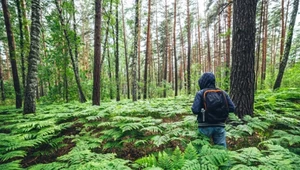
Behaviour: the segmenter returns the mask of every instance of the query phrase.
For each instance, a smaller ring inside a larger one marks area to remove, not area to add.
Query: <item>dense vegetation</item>
[[[40,104],[35,114],[23,115],[21,109],[15,109],[11,106],[1,107],[0,118],[1,125],[0,130],[0,169],[110,169],[217,169],[229,167],[233,169],[297,169],[300,164],[300,89],[290,88],[273,92],[266,90],[256,94],[254,117],[246,116],[241,120],[232,114],[227,126],[227,136],[228,150],[219,149],[211,145],[208,139],[198,134],[195,119],[190,110],[193,97],[180,96],[175,98],[155,99],[134,102],[127,100],[119,102],[103,102],[101,106],[93,106],[88,102],[83,104],[75,102],[63,104]]]

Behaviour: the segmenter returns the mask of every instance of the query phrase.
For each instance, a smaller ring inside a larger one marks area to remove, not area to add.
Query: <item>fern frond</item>
[[[9,152],[0,156],[0,160],[3,161],[3,162],[13,158],[24,158],[27,154],[25,151],[21,150],[15,150],[10,152]]]
[[[161,133],[162,131],[162,129],[157,126],[147,126],[149,127],[144,127],[139,130],[144,131],[146,131],[154,133]]]
[[[138,122],[134,122],[130,123],[122,124],[120,127],[122,131],[123,132],[135,130],[137,130],[141,128],[144,128],[144,125],[142,123]]]
[[[176,169],[181,169],[181,167],[183,167],[185,161],[182,153],[178,146],[177,146],[172,154],[171,159],[173,163],[173,168]]]
[[[152,143],[158,147],[165,144],[170,141],[170,138],[168,134],[166,135],[162,135],[164,136],[157,135],[151,138],[151,140],[154,142]]]
[[[186,160],[184,163],[183,168],[182,166],[181,170],[199,170],[203,169],[201,165],[197,159],[193,159],[195,160]]]
[[[157,165],[157,161],[155,156],[152,154],[148,155],[150,156],[143,157],[136,160],[135,162],[143,166],[144,167],[150,167],[155,166]]]
[[[15,160],[17,161],[8,162],[10,163],[0,164],[0,169],[3,170],[19,170],[24,169],[20,167],[20,164],[21,160]]]
[[[171,160],[171,158],[167,153],[163,151],[164,152],[160,152],[158,153],[158,157],[157,166],[158,166],[166,170],[172,170],[173,166],[173,164]]]
[[[197,151],[193,145],[191,144],[193,143],[189,143],[187,146],[187,147],[184,152],[184,158],[187,160],[191,160],[198,159],[198,156]]]

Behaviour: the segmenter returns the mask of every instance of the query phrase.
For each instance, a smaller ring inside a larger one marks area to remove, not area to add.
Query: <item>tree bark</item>
[[[175,76],[175,96],[179,95],[178,94],[178,72],[177,63],[178,61],[177,62],[176,47],[176,23],[177,25],[176,21],[176,17],[177,13],[176,14],[177,10],[176,12],[177,6],[176,7],[177,3],[177,0],[174,0],[174,18],[173,33],[173,48],[174,60],[175,74],[174,72]]]
[[[147,32],[146,49],[145,63],[144,74],[144,89],[143,98],[146,99],[147,99],[147,83],[148,67],[148,63],[150,56],[151,52],[150,51],[150,38],[151,24],[150,26],[151,20],[150,22],[151,16],[151,0],[148,0],[148,13],[147,28]]]
[[[116,61],[115,65],[115,69],[116,73],[115,72],[116,80],[116,101],[120,101],[120,88],[119,71],[119,21],[118,12],[119,14],[118,9],[118,4],[117,2],[116,9],[116,43],[115,41],[116,46],[116,50],[115,63]]]
[[[191,94],[191,38],[190,17],[190,12],[189,7],[190,5],[189,0],[187,0],[187,31],[188,45],[188,49],[187,60],[188,58],[187,65],[187,90],[188,94]]]
[[[18,74],[16,59],[16,50],[14,36],[12,31],[10,19],[10,15],[8,9],[7,1],[5,0],[1,0],[3,12],[3,14],[5,22],[7,36],[9,49],[9,57],[12,69],[13,79],[14,87],[16,98],[16,108],[21,108],[22,106],[22,98],[21,91]]]
[[[137,65],[138,47],[138,39],[139,21],[139,7],[140,1],[138,0],[136,0],[135,13],[135,22],[134,39],[134,45],[133,43],[134,49],[134,53],[132,57],[132,97],[133,101],[137,101]]]
[[[32,20],[30,38],[31,42],[30,45],[30,49],[28,61],[28,69],[26,85],[25,91],[24,108],[23,113],[26,114],[31,113],[35,113],[36,109],[36,102],[35,100],[36,96],[36,92],[38,84],[38,65],[40,49],[40,34],[41,30],[40,15],[40,0],[32,0],[32,9],[31,22]]]
[[[130,99],[130,87],[129,72],[128,60],[127,45],[126,36],[125,21],[124,9],[123,0],[122,1],[122,16],[123,30],[124,46],[125,61],[126,67],[126,74],[127,90],[127,98]]]
[[[255,23],[257,1],[249,0],[234,0],[233,3],[233,25],[232,48],[232,66],[231,73],[230,92],[232,99],[236,106],[235,113],[241,118],[246,115],[253,115],[254,95],[254,90],[255,74],[254,70],[255,50],[255,41],[256,21]]]
[[[255,74],[256,74],[255,79],[255,89],[257,89],[257,87],[259,75],[260,54],[260,49],[261,45],[260,47],[261,40],[262,24],[264,12],[264,4],[262,0],[261,5],[261,7],[260,20],[257,39],[256,54],[256,61],[255,65],[256,69]]]
[[[264,36],[263,41],[262,57],[261,74],[261,89],[263,89],[264,83],[266,76],[266,64],[267,52],[267,48],[268,32],[268,20],[267,22],[268,18],[268,0],[264,0],[265,5],[264,5],[263,28],[263,35],[264,33],[263,38]]]
[[[95,105],[100,105],[100,70],[101,52],[101,20],[102,16],[101,11],[102,6],[101,4],[101,0],[95,0],[95,20],[94,31],[95,29],[94,38],[94,59],[93,78],[93,89],[92,104]]]
[[[1,96],[1,100],[4,101],[5,101],[5,93],[3,79],[2,64],[2,57],[0,57],[0,84]]]
[[[231,46],[231,42],[230,40],[232,32],[231,27],[232,5],[232,0],[228,0],[229,6],[228,4],[227,13],[227,25],[226,42],[226,48],[225,71],[225,90],[228,90],[229,88],[229,84],[230,68],[230,61],[231,51],[230,53]]]
[[[279,71],[274,85],[273,89],[277,89],[280,88],[284,72],[285,68],[286,68],[287,62],[289,58],[289,55],[292,41],[293,37],[294,25],[295,25],[296,17],[298,12],[299,0],[294,0],[293,9],[288,30],[286,42],[284,50],[284,54],[281,63],[280,61]]]

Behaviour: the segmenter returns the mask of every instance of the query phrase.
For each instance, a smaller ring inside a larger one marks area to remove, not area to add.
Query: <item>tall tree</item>
[[[230,39],[231,35],[231,22],[232,6],[232,0],[228,0],[227,17],[227,24],[226,41],[226,48],[225,71],[225,90],[227,90],[229,89],[228,84],[229,86],[229,77],[230,71],[229,73],[230,62],[230,58],[231,54],[230,53],[231,43]]]
[[[187,59],[188,57],[187,66],[187,86],[188,94],[191,94],[191,36],[190,19],[190,9],[189,11],[190,7],[189,7],[190,5],[189,0],[187,0],[187,30],[188,46],[188,50]]]
[[[151,15],[151,0],[148,0],[148,13],[147,28],[147,32],[146,49],[145,65],[144,70],[144,89],[143,98],[146,99],[147,97],[147,86],[148,64],[149,59],[151,54],[150,47],[150,38],[151,24],[150,26],[151,22],[150,23]]]
[[[23,25],[22,14],[21,9],[20,0],[16,0],[17,9],[18,15],[19,28],[20,34],[20,39],[21,61],[22,80],[22,84],[24,89],[25,89],[25,78],[26,80],[25,73],[25,59],[24,55],[25,51],[24,44],[24,40]]]
[[[31,28],[30,39],[31,39],[29,56],[28,61],[28,69],[26,85],[25,91],[24,108],[23,112],[24,114],[31,113],[35,113],[36,109],[36,103],[35,99],[36,95],[36,91],[38,84],[37,76],[38,72],[38,65],[40,49],[40,34],[41,30],[40,15],[40,0],[32,0],[31,3],[32,3],[31,10],[32,8],[31,21]]]
[[[117,1],[116,8],[116,43],[115,41],[116,46],[115,53],[116,51],[115,60],[115,68],[116,74],[115,72],[116,80],[116,101],[120,101],[120,88],[119,71],[119,19],[118,12],[119,14],[118,9],[118,3]]]
[[[288,59],[289,59],[289,55],[291,47],[291,43],[292,43],[294,27],[296,19],[297,14],[298,12],[299,0],[294,0],[292,15],[291,16],[289,25],[288,30],[286,42],[284,50],[284,54],[282,59],[280,63],[279,70],[275,83],[273,89],[275,89],[280,88],[282,79],[283,77],[284,71],[286,67]]]
[[[82,103],[86,102],[86,99],[82,89],[79,74],[78,65],[76,61],[76,58],[74,58],[70,37],[70,36],[67,30],[67,26],[63,17],[62,10],[59,4],[58,0],[55,0],[55,2],[58,12],[61,26],[62,26],[65,39],[66,39],[69,53],[71,60],[73,68],[73,72],[74,72],[75,79],[79,93],[79,98]]]
[[[11,65],[12,70],[14,87],[16,98],[16,108],[21,108],[22,106],[22,101],[21,90],[20,86],[18,73],[16,59],[16,50],[14,36],[12,30],[10,19],[10,14],[8,10],[7,0],[1,0],[3,12],[3,14],[5,22],[7,36],[9,49],[9,57]]]
[[[136,0],[135,13],[135,19],[134,36],[134,45],[133,43],[134,48],[134,52],[132,58],[132,97],[133,101],[137,101],[137,69],[137,65],[138,47],[138,39],[139,21],[139,13],[140,1],[138,0]]]
[[[129,74],[128,58],[127,52],[127,48],[126,33],[125,22],[124,7],[123,0],[122,1],[122,18],[123,32],[124,48],[125,59],[126,71],[127,92],[127,98],[130,99],[130,89]]]
[[[93,89],[92,104],[95,105],[100,105],[100,70],[101,52],[101,16],[102,18],[101,11],[101,0],[95,0],[95,21],[94,30],[95,28],[94,37],[94,59],[93,78]]]
[[[174,45],[173,50],[174,57],[175,77],[175,96],[179,95],[178,94],[178,74],[177,63],[176,48],[176,23],[177,25],[176,21],[176,17],[177,13],[176,14],[177,10],[176,12],[177,6],[176,7],[177,3],[177,0],[174,0],[174,21],[173,25],[174,23],[173,28],[173,47]]]
[[[254,94],[254,90],[255,74],[254,70],[255,50],[255,42],[256,20],[256,11],[257,1],[249,0],[233,0],[233,24],[232,47],[232,66],[231,73],[230,92],[232,99],[236,106],[236,114],[241,118],[245,115],[249,114],[253,116]]]
[[[2,57],[0,57],[0,84],[1,96],[1,100],[4,101],[5,101],[5,95],[4,86],[3,79],[2,64]],[[1,55],[1,50],[0,53]]]

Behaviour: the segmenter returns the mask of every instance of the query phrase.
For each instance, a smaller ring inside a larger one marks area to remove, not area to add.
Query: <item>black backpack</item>
[[[204,89],[203,96],[203,103],[205,111],[202,116],[203,122],[210,123],[224,123],[228,117],[229,113],[228,102],[225,94],[222,90],[218,89]]]

